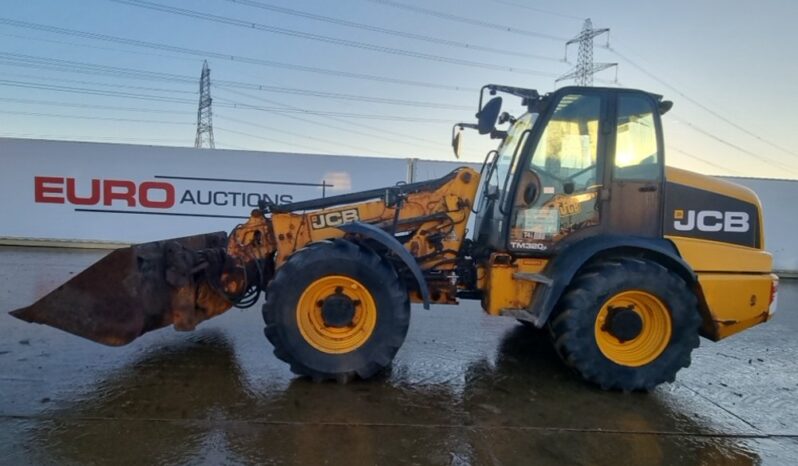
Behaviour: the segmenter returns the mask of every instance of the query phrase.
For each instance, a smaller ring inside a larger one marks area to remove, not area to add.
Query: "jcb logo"
[[[341,225],[359,220],[358,209],[348,209],[346,210],[323,213],[311,216],[311,227],[314,229],[319,229],[331,227],[336,227]]]
[[[744,233],[749,231],[750,227],[750,218],[748,213],[744,212],[725,212],[710,210],[703,210],[699,211],[678,209],[674,211],[674,228],[679,231],[688,231],[697,230],[705,232],[719,232]]]

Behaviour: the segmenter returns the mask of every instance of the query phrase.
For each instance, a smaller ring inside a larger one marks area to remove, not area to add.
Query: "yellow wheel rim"
[[[358,281],[349,277],[338,275],[334,275],[321,278],[313,282],[305,289],[298,302],[296,310],[296,317],[299,330],[306,342],[320,351],[332,354],[339,354],[353,351],[360,347],[371,337],[377,322],[377,309],[371,293]],[[336,294],[343,294],[355,303],[353,315],[350,324],[345,326],[329,326],[325,321],[322,311],[322,304],[324,300]]]
[[[671,316],[666,306],[659,298],[645,291],[632,290],[620,293],[612,297],[604,303],[595,321],[595,337],[598,347],[605,357],[620,365],[632,367],[640,367],[653,361],[662,354],[670,341],[672,331]],[[623,341],[610,332],[608,322],[612,309],[630,309],[641,318],[642,324],[639,334],[630,340]]]

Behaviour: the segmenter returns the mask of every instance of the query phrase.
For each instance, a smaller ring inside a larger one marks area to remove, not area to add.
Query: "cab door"
[[[608,159],[607,163],[610,192],[608,198],[603,203],[603,210],[608,215],[604,218],[606,233],[647,237],[660,237],[662,232],[661,216],[664,171],[661,127],[657,103],[651,95],[640,92],[619,92],[614,97],[611,112],[613,122],[612,135],[609,141]]]
[[[554,95],[544,119],[537,125],[523,156],[517,164],[514,187],[507,192],[511,198],[506,226],[507,249],[517,255],[547,256],[553,254],[557,245],[564,239],[597,231],[601,224],[600,197],[603,187],[605,151],[605,140],[608,133],[607,92],[598,89],[576,88],[564,88]]]

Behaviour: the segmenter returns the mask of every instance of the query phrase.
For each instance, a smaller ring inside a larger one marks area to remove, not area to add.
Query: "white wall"
[[[779,180],[754,178],[726,177],[727,180],[747,187],[756,192],[763,205],[763,210],[765,234],[765,248],[774,255],[774,269],[778,271],[798,272],[798,180]]]
[[[23,240],[134,243],[220,230],[229,231],[237,222],[246,218],[259,197],[294,202],[318,197],[393,185],[400,181],[417,181],[442,176],[463,163],[390,158],[334,156],[110,144],[0,138],[0,242]],[[763,201],[767,249],[774,253],[776,270],[798,272],[798,242],[792,238],[798,231],[798,181],[729,178],[734,182],[751,187]],[[104,195],[124,193],[129,187],[132,195],[129,199],[109,199]],[[166,191],[173,191],[174,201],[167,206]]]
[[[407,178],[408,162],[404,159],[312,155],[92,143],[7,139],[0,138],[0,238],[132,243],[221,230],[228,231],[239,221],[247,218],[259,198],[293,202],[337,194],[392,185]],[[131,199],[108,199],[106,188],[111,194],[135,191]],[[172,203],[166,202],[169,190],[175,195]],[[70,192],[84,200],[70,198]]]

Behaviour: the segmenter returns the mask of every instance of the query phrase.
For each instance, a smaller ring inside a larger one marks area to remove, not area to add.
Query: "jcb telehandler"
[[[222,232],[137,245],[113,252],[31,306],[12,312],[17,318],[49,325],[107,345],[123,345],[151,330],[170,325],[183,331],[234,306],[251,307],[264,292],[265,334],[279,357],[295,372],[317,380],[367,378],[389,365],[407,335],[411,303],[457,304],[458,299],[479,299],[487,314],[508,316],[547,330],[562,360],[586,379],[603,387],[626,390],[647,389],[674,379],[676,372],[687,365],[701,335],[715,341],[767,320],[774,311],[778,278],[772,272],[772,256],[765,251],[761,204],[754,192],[729,182],[665,166],[661,115],[673,105],[654,94],[630,89],[567,87],[543,96],[530,89],[487,84],[481,91],[476,124],[455,124],[452,143],[458,153],[461,130],[469,127],[501,140],[498,149],[488,154],[480,174],[469,168],[460,168],[439,179],[282,205],[264,203],[228,235]],[[497,92],[520,98],[527,111],[518,117],[501,112],[502,99]],[[468,235],[469,214],[476,213],[473,235]]]

